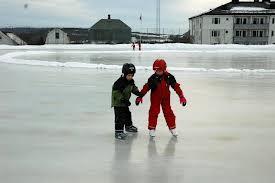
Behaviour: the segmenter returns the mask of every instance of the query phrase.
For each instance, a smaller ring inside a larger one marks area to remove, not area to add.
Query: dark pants
[[[132,118],[130,110],[129,112],[129,107],[114,107],[115,119],[115,132],[123,132],[124,130],[124,126],[131,126],[132,124]]]

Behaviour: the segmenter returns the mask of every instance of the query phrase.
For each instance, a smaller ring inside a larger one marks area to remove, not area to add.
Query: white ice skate
[[[179,136],[178,135],[177,131],[175,130],[177,129],[170,129],[171,134],[175,137]]]
[[[155,137],[156,136],[155,131],[156,130],[149,130],[149,133],[150,137]]]

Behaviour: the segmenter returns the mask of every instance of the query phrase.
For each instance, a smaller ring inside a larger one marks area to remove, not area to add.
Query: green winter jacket
[[[113,85],[112,90],[112,96],[111,107],[127,107],[131,105],[130,101],[131,93],[132,93],[138,96],[142,96],[134,82],[134,80],[129,81],[125,78],[124,77],[120,77]]]

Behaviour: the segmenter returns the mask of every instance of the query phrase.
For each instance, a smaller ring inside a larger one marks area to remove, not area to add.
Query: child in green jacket
[[[135,66],[132,64],[127,63],[123,65],[121,77],[113,84],[112,91],[112,107],[114,107],[115,119],[115,138],[118,139],[124,140],[127,136],[128,135],[124,133],[124,128],[125,126],[125,131],[128,132],[137,133],[138,129],[134,126],[133,125],[131,113],[129,109],[130,104],[131,105],[130,101],[131,93],[141,97],[142,96],[135,84],[133,78],[136,71]]]

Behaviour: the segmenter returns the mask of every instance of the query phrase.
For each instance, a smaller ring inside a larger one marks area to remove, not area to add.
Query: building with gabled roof
[[[108,44],[126,43],[130,43],[131,41],[131,28],[126,24],[125,23],[118,19],[111,19],[111,15],[108,15],[108,19],[102,19],[100,20],[91,27],[89,31],[89,39],[91,43],[99,43],[103,44],[110,43]]]

